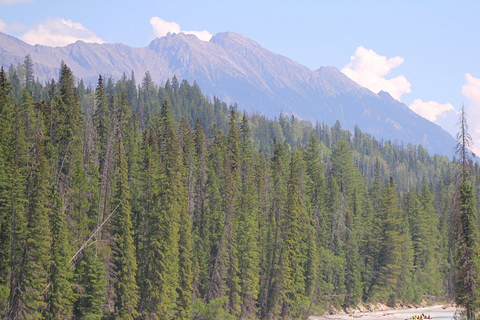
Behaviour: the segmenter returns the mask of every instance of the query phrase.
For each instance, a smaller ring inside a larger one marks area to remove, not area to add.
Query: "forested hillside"
[[[198,85],[172,79],[164,84],[155,84],[147,72],[138,85],[133,73],[117,81],[100,77],[93,87],[76,78],[64,63],[59,78],[41,86],[35,79],[28,56],[23,65],[0,72],[0,310],[2,318],[93,319],[299,319],[330,307],[352,307],[361,302],[419,302],[425,299],[451,299],[455,282],[453,261],[454,241],[452,224],[458,179],[456,163],[443,156],[431,155],[421,146],[404,145],[398,141],[377,141],[357,127],[352,134],[337,124],[313,123],[282,115],[273,120],[257,114],[246,114],[216,98],[208,102]],[[473,173],[469,177],[478,195],[480,184],[479,163],[469,163]]]

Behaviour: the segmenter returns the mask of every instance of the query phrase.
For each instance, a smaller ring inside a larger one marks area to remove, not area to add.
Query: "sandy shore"
[[[456,309],[455,307],[447,307],[442,305],[433,306],[422,308],[416,308],[400,310],[396,310],[380,311],[360,313],[351,314],[335,315],[319,316],[321,317],[312,316],[308,319],[313,320],[334,320],[332,319],[341,320],[351,320],[358,319],[362,320],[385,319],[412,319],[412,316],[417,315],[421,315],[422,313],[426,315],[431,315],[432,319],[438,320],[442,320],[453,319]]]

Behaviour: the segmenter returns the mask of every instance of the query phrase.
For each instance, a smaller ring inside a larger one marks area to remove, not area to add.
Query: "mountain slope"
[[[455,141],[450,135],[438,126],[415,114],[405,105],[395,100],[387,93],[376,94],[352,81],[334,67],[323,67],[314,71],[286,57],[270,52],[255,42],[239,34],[227,32],[217,34],[208,42],[201,41],[195,35],[172,34],[156,39],[147,47],[135,48],[120,44],[92,44],[79,41],[68,46],[55,48],[38,45],[32,46],[16,38],[0,33],[0,63],[6,66],[23,62],[25,55],[30,54],[35,66],[35,76],[42,81],[58,77],[59,67],[62,60],[70,67],[77,76],[95,83],[99,74],[119,78],[124,71],[128,74],[132,71],[140,78],[149,69],[154,81],[163,82],[175,75],[180,79],[196,80],[206,95],[214,95],[229,103],[238,103],[242,110],[261,112],[272,119],[282,111],[308,120],[323,121],[331,125],[338,119],[344,128],[352,129],[356,122],[362,130],[379,138],[402,141],[426,147],[429,152],[451,155]]]

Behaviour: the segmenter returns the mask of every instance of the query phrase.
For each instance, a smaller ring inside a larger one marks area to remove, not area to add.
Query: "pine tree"
[[[48,287],[48,271],[50,256],[50,248],[51,240],[48,215],[49,179],[48,178],[49,170],[47,161],[44,155],[44,146],[42,126],[40,119],[36,123],[33,144],[25,149],[25,138],[22,126],[19,122],[21,118],[17,107],[15,120],[12,126],[16,135],[16,151],[19,156],[16,164],[17,168],[13,174],[11,182],[25,187],[25,192],[23,200],[21,188],[12,189],[12,199],[16,199],[10,204],[14,210],[12,214],[12,245],[10,294],[8,302],[9,308],[8,319],[27,318],[40,318],[45,306],[43,294]],[[29,167],[27,173],[23,167],[27,164],[21,160],[28,161]],[[27,153],[30,157],[22,158],[23,151]],[[25,206],[20,206],[16,201],[25,202]],[[22,178],[22,173],[26,174]]]
[[[155,238],[156,243],[159,241],[156,224],[158,221],[158,201],[160,182],[160,169],[158,145],[156,139],[152,126],[146,128],[143,134],[142,153],[142,161],[139,180],[139,203],[141,207],[137,208],[138,212],[136,220],[137,230],[135,237],[135,242],[137,250],[138,272],[138,282],[140,289],[140,296],[139,311],[141,314],[148,305],[147,297],[151,289],[150,284],[152,280],[151,265],[153,262],[150,254],[152,244],[150,241]]]
[[[273,146],[273,156],[271,160],[272,184],[272,194],[271,207],[266,218],[266,241],[267,245],[264,264],[265,279],[261,283],[259,296],[260,314],[261,318],[274,317],[279,317],[281,310],[282,289],[281,270],[282,235],[282,222],[285,216],[286,202],[287,194],[286,181],[290,172],[288,168],[289,155],[288,144],[279,143],[274,137]]]
[[[76,299],[73,308],[73,319],[84,319],[99,320],[103,318],[106,307],[104,305],[106,300],[105,293],[107,282],[106,282],[104,266],[100,260],[95,257],[95,251],[94,247],[90,246],[85,248],[80,259],[76,262],[75,277],[77,285],[76,292]]]
[[[306,169],[309,179],[307,182],[307,186],[308,196],[311,203],[312,217],[315,225],[317,245],[318,247],[322,245],[326,247],[329,236],[329,230],[325,213],[324,203],[325,197],[325,189],[324,166],[320,154],[320,149],[318,139],[314,131],[313,131],[307,148],[306,155]]]
[[[101,174],[103,172],[107,155],[108,142],[111,131],[111,126],[110,113],[107,96],[106,94],[102,76],[100,75],[98,80],[98,84],[95,93],[95,102],[96,108],[93,120],[97,135],[97,140],[99,159],[100,163],[99,168]]]
[[[225,223],[220,245],[224,246],[225,250],[224,252],[225,256],[220,256],[224,261],[226,269],[225,282],[227,288],[228,304],[228,309],[230,314],[238,316],[241,312],[240,287],[238,251],[237,241],[238,231],[236,224],[237,213],[238,208],[237,203],[239,194],[238,190],[239,186],[240,172],[240,141],[236,107],[230,107],[229,130],[227,137],[227,150],[224,165],[223,196],[223,209],[225,212]]]
[[[11,88],[10,84],[7,80],[3,65],[0,70],[0,310],[6,310],[9,292],[9,283],[11,252],[12,228],[12,212],[9,203],[11,198],[10,194],[10,190],[13,186],[10,179],[9,164],[13,161],[9,141],[12,136],[11,131],[11,119],[13,107],[13,102],[10,94]]]
[[[438,264],[438,257],[437,259],[439,238],[438,235],[438,220],[437,215],[433,206],[433,198],[427,185],[424,185],[421,190],[419,196],[410,195],[413,199],[410,200],[414,205],[413,211],[409,215],[409,219],[411,220],[412,238],[415,254],[414,264],[417,269],[417,280],[419,284],[419,290],[423,291],[423,294],[430,295],[436,295],[438,286],[440,287]]]
[[[46,296],[47,308],[44,312],[45,319],[65,319],[71,317],[73,300],[72,280],[73,276],[72,269],[72,265],[68,262],[72,254],[68,240],[68,232],[61,201],[59,196],[55,191],[51,191],[50,199],[51,205],[50,222],[52,235],[51,254],[51,261],[48,270],[49,287]]]
[[[113,255],[113,260],[115,272],[115,276],[114,289],[116,297],[114,315],[114,319],[133,319],[137,316],[138,288],[136,281],[137,262],[135,256],[135,248],[133,242],[133,227],[131,219],[132,214],[129,202],[130,195],[129,192],[127,166],[127,162],[121,137],[118,142],[117,153],[117,179],[115,191],[114,202],[118,207],[112,220],[112,235],[114,236]]]
[[[290,176],[288,182],[286,210],[282,228],[284,231],[282,239],[282,247],[281,268],[282,290],[281,315],[284,318],[297,318],[302,315],[307,304],[308,293],[306,289],[307,278],[310,276],[307,271],[306,266],[308,259],[306,255],[309,243],[305,241],[305,236],[308,225],[305,211],[302,204],[300,189],[299,171],[300,167],[299,160],[300,155],[297,152],[292,155],[290,166]]]
[[[461,184],[458,191],[458,204],[456,222],[456,254],[455,258],[456,270],[455,300],[457,304],[465,308],[467,319],[475,319],[479,309],[480,299],[479,273],[480,271],[480,252],[479,241],[478,220],[475,199],[475,192],[469,180],[469,152],[472,142],[471,136],[468,133],[468,126],[466,120],[466,114],[463,107],[460,122],[460,131],[457,135],[457,152],[461,161],[461,175],[460,173]]]
[[[24,61],[25,75],[25,83],[26,85],[25,90],[29,91],[33,91],[34,79],[33,62],[29,53],[25,57]]]
[[[197,117],[194,133],[195,151],[195,164],[196,178],[194,184],[194,209],[192,219],[192,231],[194,238],[194,244],[195,266],[193,292],[194,300],[205,296],[205,285],[208,281],[209,273],[208,269],[210,257],[209,231],[208,224],[211,222],[210,219],[206,219],[206,204],[207,162],[207,154],[206,137],[199,119]]]
[[[142,298],[140,310],[145,317],[164,319],[172,319],[183,311],[183,306],[177,306],[179,295],[179,281],[188,281],[189,271],[182,269],[182,276],[188,277],[180,279],[180,261],[179,243],[180,237],[180,223],[183,207],[180,201],[185,199],[182,175],[183,167],[177,140],[174,131],[174,123],[170,113],[170,107],[166,99],[157,119],[160,132],[159,142],[160,164],[160,170],[157,181],[159,189],[150,212],[147,212],[146,222],[147,226],[143,271],[144,279],[142,285]],[[189,254],[187,247],[182,247],[183,254]],[[186,299],[185,293],[181,292],[182,298]],[[188,304],[188,299],[183,301]]]
[[[361,260],[359,252],[357,236],[352,216],[348,211],[346,219],[345,251],[345,287],[347,294],[345,301],[346,306],[354,307],[361,301],[362,295],[362,291],[361,270],[362,272]]]
[[[377,271],[378,275],[375,283],[379,286],[380,297],[390,300],[396,286],[401,264],[401,251],[402,237],[400,233],[402,222],[399,216],[399,212],[398,201],[392,177],[383,191],[381,208],[376,220],[376,223],[379,227],[376,240],[380,241],[378,254],[376,258],[377,262]]]
[[[179,162],[177,170],[184,173],[177,188],[178,201],[179,205],[179,241],[178,245],[179,255],[179,280],[177,289],[178,297],[176,319],[188,319],[192,301],[193,261],[192,221],[194,197],[193,192],[194,187],[193,166],[193,136],[184,117],[182,123],[182,149],[184,156],[183,161],[181,160],[177,145],[172,146],[177,148],[177,152],[171,151],[173,153],[171,162]],[[175,139],[172,139],[172,144],[175,144]]]
[[[258,273],[258,267],[259,261],[257,244],[258,224],[256,220],[257,216],[254,189],[254,177],[252,163],[252,153],[251,138],[248,120],[244,114],[241,122],[240,131],[240,147],[241,151],[240,164],[240,192],[238,202],[238,212],[235,226],[237,229],[237,244],[239,260],[239,274],[241,307],[240,318],[250,318],[254,316],[255,312],[255,306],[258,294],[258,284],[259,280]]]

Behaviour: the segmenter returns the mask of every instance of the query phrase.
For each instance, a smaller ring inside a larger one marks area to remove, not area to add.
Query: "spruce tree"
[[[244,113],[241,123],[240,130],[240,147],[241,151],[240,164],[240,183],[239,187],[240,191],[238,202],[238,212],[235,226],[237,229],[237,244],[239,260],[239,272],[241,308],[240,318],[250,318],[254,316],[255,312],[255,306],[258,294],[258,284],[259,280],[258,273],[258,266],[259,262],[257,242],[258,226],[256,209],[257,205],[255,201],[256,199],[254,192],[254,175],[252,163],[253,159],[249,123]]]
[[[84,249],[84,250],[80,259],[76,262],[75,275],[76,284],[77,284],[75,295],[77,296],[73,306],[73,319],[84,319],[99,320],[103,318],[106,310],[105,303],[106,301],[105,292],[107,284],[104,267],[100,259],[95,257],[95,249],[92,245]]]
[[[25,86],[26,84],[25,90],[30,91],[34,90],[33,89],[34,79],[33,62],[29,53],[25,57],[23,65],[24,65],[25,71]]]
[[[32,145],[25,149],[25,140],[24,131],[20,123],[21,117],[17,107],[16,116],[12,126],[16,134],[16,144],[18,159],[16,163],[17,169],[13,171],[12,182],[25,188],[24,199],[20,188],[12,189],[12,222],[12,245],[10,294],[8,302],[9,308],[8,319],[29,318],[39,318],[46,305],[43,294],[48,290],[48,271],[50,258],[50,249],[51,239],[48,215],[49,181],[49,169],[46,157],[44,155],[44,146],[42,125],[41,121],[35,121],[35,134]],[[20,206],[17,201],[25,202],[24,206]],[[26,153],[27,157],[20,157]],[[28,160],[28,169],[25,168]],[[23,146],[23,150],[19,150]]]
[[[160,166],[157,178],[158,192],[154,197],[152,207],[146,218],[146,230],[145,253],[143,260],[142,298],[140,310],[143,316],[164,319],[172,319],[182,311],[178,307],[179,267],[179,249],[180,225],[182,205],[179,201],[185,199],[182,175],[182,163],[178,144],[174,130],[174,122],[171,116],[169,103],[165,100],[159,115],[155,120],[160,132],[159,140]],[[189,273],[184,275],[188,277]]]
[[[65,217],[59,195],[52,189],[49,200],[51,204],[50,221],[52,237],[51,252],[51,259],[48,271],[49,288],[46,296],[47,308],[44,312],[45,319],[63,319],[71,317],[73,300],[73,292],[72,283],[73,273],[72,266],[69,262],[72,252],[68,238],[68,232]]]
[[[299,154],[292,154],[290,166],[290,176],[288,182],[286,210],[282,228],[283,229],[281,267],[282,290],[281,307],[281,316],[286,319],[297,318],[301,315],[306,305],[305,297],[306,297],[305,287],[307,274],[305,267],[306,258],[305,253],[305,244],[304,240],[306,223],[306,214],[302,205],[301,196],[299,192],[300,188],[298,160]]]
[[[0,70],[0,310],[6,310],[9,292],[9,279],[10,271],[12,228],[12,213],[9,204],[11,198],[10,193],[11,184],[9,170],[10,164],[14,155],[11,154],[9,141],[11,137],[11,119],[13,107],[13,103],[12,98],[9,94],[11,87],[4,70],[3,65]]]
[[[133,242],[133,227],[131,217],[132,215],[129,200],[130,196],[128,183],[127,162],[122,139],[120,137],[117,148],[117,179],[114,198],[114,205],[118,206],[112,220],[112,234],[114,238],[113,250],[113,261],[115,273],[114,288],[116,297],[114,313],[113,315],[115,319],[133,319],[137,316],[138,288],[136,281],[137,262],[135,256],[135,248]]]
[[[402,235],[400,234],[402,222],[399,216],[399,211],[398,200],[393,183],[392,177],[383,191],[380,211],[375,222],[379,228],[376,234],[377,238],[376,241],[379,241],[379,251],[376,257],[377,262],[377,274],[376,283],[379,288],[380,297],[391,300],[394,290],[396,286],[401,264]]]
[[[98,84],[95,93],[95,104],[96,108],[95,113],[93,117],[93,122],[96,130],[99,162],[100,162],[99,167],[100,173],[102,173],[104,169],[105,164],[109,139],[111,132],[111,126],[110,113],[107,96],[106,94],[102,76],[100,75],[98,80]]]
[[[466,120],[466,114],[464,108],[462,108],[461,117],[459,122],[460,126],[460,131],[457,135],[457,153],[461,160],[460,175],[461,183],[459,187],[457,199],[456,236],[456,253],[455,260],[456,270],[455,299],[457,304],[465,308],[466,316],[468,320],[475,319],[479,310],[480,298],[479,274],[480,270],[480,255],[478,221],[475,199],[475,192],[469,180],[469,156],[472,139],[468,132],[468,126]]]
[[[174,145],[178,152],[172,149],[171,162],[177,162],[178,167],[177,170],[183,173],[178,186],[177,192],[179,207],[179,241],[178,245],[179,255],[179,280],[177,289],[178,297],[176,319],[188,319],[192,301],[192,286],[194,267],[192,232],[192,219],[194,208],[194,197],[193,193],[194,187],[193,141],[193,135],[184,117],[181,126],[183,162],[178,151],[178,146]],[[172,143],[175,144],[175,139],[172,139]]]
[[[237,238],[239,229],[236,227],[237,217],[240,175],[240,141],[236,106],[230,107],[229,130],[227,137],[227,151],[224,164],[223,197],[223,209],[226,215],[224,228],[221,241],[225,249],[224,261],[227,271],[225,281],[227,289],[227,295],[229,299],[228,308],[230,314],[239,316],[241,306],[239,269]]]

